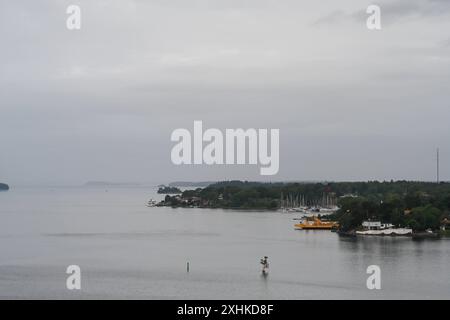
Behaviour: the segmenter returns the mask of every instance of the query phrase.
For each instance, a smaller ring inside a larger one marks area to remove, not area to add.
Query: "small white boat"
[[[283,208],[279,209],[280,212],[286,214],[291,214],[295,212],[297,212],[292,208]]]
[[[150,199],[147,204],[147,207],[155,207],[157,205],[157,201],[152,199]]]

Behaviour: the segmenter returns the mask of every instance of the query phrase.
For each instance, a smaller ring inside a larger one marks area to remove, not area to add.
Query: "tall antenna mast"
[[[438,185],[440,183],[439,172],[439,148],[437,148],[437,181]]]

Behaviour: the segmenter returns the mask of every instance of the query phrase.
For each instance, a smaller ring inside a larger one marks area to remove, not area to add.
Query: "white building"
[[[368,230],[381,230],[388,229],[393,227],[393,225],[389,223],[382,223],[379,221],[364,221],[362,224],[363,227]]]

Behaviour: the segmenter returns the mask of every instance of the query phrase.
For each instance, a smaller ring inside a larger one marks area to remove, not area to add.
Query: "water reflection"
[[[147,208],[145,204],[148,198],[159,199],[153,190],[139,188],[102,190],[73,188],[69,189],[16,189],[12,192],[2,194],[0,234],[0,297],[51,298],[70,297],[64,289],[64,271],[67,265],[76,263],[86,270],[84,298],[170,298],[301,299],[324,298],[337,299],[386,298],[391,299],[450,298],[450,277],[447,269],[450,264],[450,240],[414,241],[406,238],[374,237],[357,238],[339,237],[335,232],[294,230],[292,216],[269,212],[254,212],[200,209]],[[367,269],[368,265],[380,265],[382,278],[382,290],[366,290]],[[270,275],[262,275],[257,260],[266,255],[270,257]],[[190,262],[190,271],[186,273],[186,261]]]

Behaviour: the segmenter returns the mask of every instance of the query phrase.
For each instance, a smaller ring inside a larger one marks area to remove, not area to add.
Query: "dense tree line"
[[[394,224],[396,226],[405,227],[409,227],[416,231],[422,231],[427,229],[438,230],[444,218],[449,218],[450,210],[450,192],[448,184],[437,187],[425,184],[421,188],[417,188],[417,184],[409,191],[395,193],[393,190],[373,195],[367,194],[367,195],[354,198],[343,198],[339,200],[340,209],[332,218],[339,220],[341,230],[346,231],[352,230],[358,228],[364,220],[371,219]]]
[[[217,208],[259,209],[274,209],[279,208],[282,195],[301,196],[313,202],[322,199],[324,195],[338,199],[340,210],[332,217],[339,221],[342,230],[349,230],[354,229],[361,225],[362,221],[368,219],[379,220],[399,226],[409,226],[415,230],[438,229],[442,220],[450,214],[450,183],[439,183],[404,181],[387,181],[311,183],[267,183],[240,181],[225,181],[213,184],[205,188],[198,188],[194,190],[187,190],[183,192],[181,198],[198,198],[202,206]],[[171,197],[165,198],[170,203]]]

